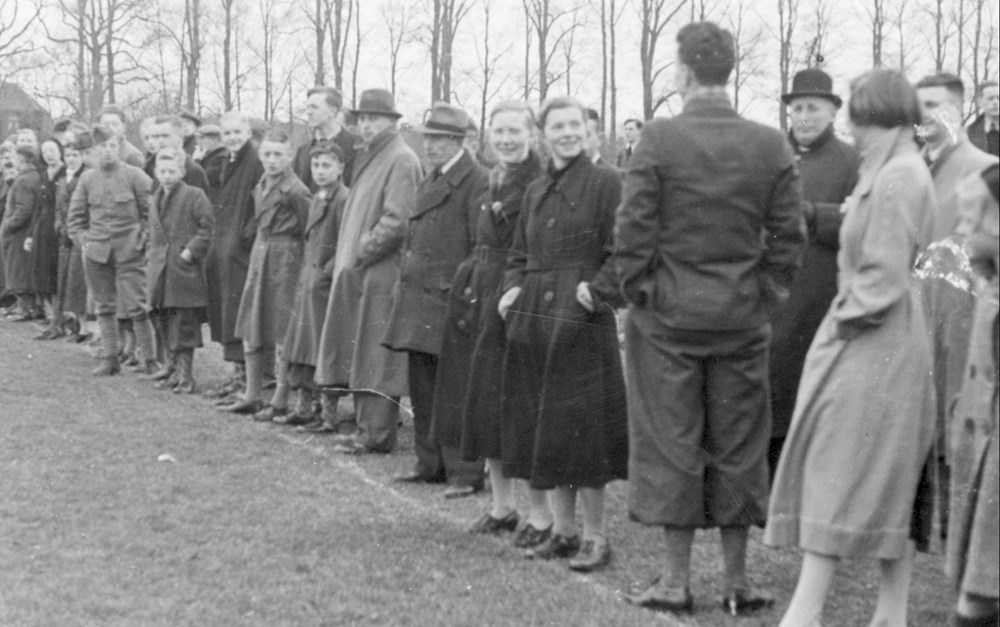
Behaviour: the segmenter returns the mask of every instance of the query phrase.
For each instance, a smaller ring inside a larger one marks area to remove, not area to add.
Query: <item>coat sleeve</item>
[[[338,235],[346,201],[346,191],[338,194],[329,208],[333,215],[327,221],[328,236],[322,239],[328,243],[321,252],[320,259],[323,260],[323,273],[328,277],[332,277],[334,272]]]
[[[527,248],[527,227],[529,208],[529,196],[533,193],[530,185],[521,200],[522,207],[518,215],[514,230],[512,244],[507,256],[507,266],[504,277],[503,291],[505,292],[511,288],[520,286],[526,273],[528,257]]]
[[[309,216],[309,210],[312,200],[312,196],[307,187],[303,184],[301,188],[297,188],[291,195],[291,203],[295,212],[297,222],[299,230],[299,236],[301,239],[304,235]]]
[[[802,212],[802,192],[800,176],[790,149],[783,139],[779,144],[783,160],[776,174],[764,219],[765,247],[760,266],[765,282],[764,289],[772,305],[779,305],[787,299],[794,275],[800,264],[806,233]]]
[[[152,182],[149,176],[141,170],[137,170],[134,174],[132,181],[132,187],[135,198],[140,225],[143,230],[148,229],[148,223]]]
[[[663,192],[663,183],[656,160],[657,147],[661,144],[659,124],[654,122],[645,126],[641,133],[641,138],[631,157],[625,176],[622,202],[615,219],[615,258],[617,277],[626,299],[631,303],[642,304],[644,299],[642,285],[653,269],[662,228],[660,202]]]
[[[421,173],[419,162],[408,155],[400,158],[391,167],[384,189],[383,212],[376,224],[361,237],[357,262],[359,266],[368,266],[383,259],[399,249],[405,238],[409,217],[413,210]]]
[[[76,241],[89,229],[88,194],[87,190],[89,182],[87,172],[78,180],[70,200],[67,216],[67,229],[69,237]]]
[[[599,228],[601,241],[605,243],[602,266],[591,281],[591,290],[598,298],[614,307],[624,307],[627,303],[618,279],[617,259],[614,253],[614,228],[617,210],[620,204],[622,187],[620,178],[616,173],[602,180],[602,192],[599,196]]]
[[[914,217],[926,197],[925,190],[918,186],[914,189],[913,182],[906,169],[898,167],[879,176],[867,201],[871,205],[860,243],[860,257],[856,272],[845,280],[832,307],[832,314],[843,336],[845,327],[863,328],[880,325],[889,309],[908,292],[908,279],[918,236]],[[860,206],[853,211],[864,210]]]
[[[4,227],[5,235],[28,227],[32,219],[35,204],[39,189],[22,178],[16,179],[8,194],[8,207],[5,216]]]
[[[212,240],[214,229],[214,217],[211,206],[205,193],[201,189],[191,188],[193,193],[189,194],[192,200],[191,215],[197,227],[194,236],[186,243],[185,248],[190,251],[194,258],[200,261],[205,259]]]

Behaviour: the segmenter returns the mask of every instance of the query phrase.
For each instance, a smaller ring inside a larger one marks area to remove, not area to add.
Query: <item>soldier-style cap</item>
[[[68,147],[78,151],[83,151],[92,148],[94,144],[94,140],[90,131],[80,131],[75,133],[73,141],[69,145]]]
[[[114,135],[106,126],[98,125],[94,125],[91,131],[92,140],[94,146],[102,144],[114,136]]]
[[[440,102],[433,105],[430,114],[423,125],[416,126],[413,130],[424,135],[440,135],[464,138],[470,121],[469,116],[461,109],[445,102]]]
[[[221,137],[221,130],[219,126],[214,124],[207,124],[199,126],[195,135],[202,136]]]
[[[331,141],[323,141],[315,144],[310,150],[310,157],[314,157],[318,155],[333,155],[342,163],[344,163],[346,159],[344,152],[338,145]]]

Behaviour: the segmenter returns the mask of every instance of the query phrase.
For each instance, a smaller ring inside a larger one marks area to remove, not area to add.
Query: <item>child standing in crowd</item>
[[[195,385],[192,370],[194,349],[202,346],[201,325],[205,320],[207,292],[203,262],[211,242],[214,221],[208,198],[202,190],[184,183],[186,153],[179,146],[161,148],[155,158],[155,173],[159,186],[152,199],[149,222],[150,238],[146,272],[150,306],[160,314],[154,317],[174,368],[174,378],[168,368],[161,369],[154,377],[165,371],[166,375],[159,377],[177,393],[194,393]]]
[[[257,235],[250,257],[246,280],[236,320],[236,333],[243,342],[246,365],[246,389],[241,399],[221,409],[226,412],[244,414],[260,414],[260,420],[269,420],[273,417],[262,411],[263,348],[275,344],[277,354],[281,354],[280,342],[284,339],[288,319],[287,306],[293,301],[303,254],[303,239],[311,197],[308,189],[291,170],[292,151],[289,136],[284,131],[276,130],[266,134],[260,147],[260,156],[264,169],[264,176],[254,190],[255,217],[257,225]],[[288,387],[286,374],[281,366],[284,362],[280,360],[276,388],[272,402],[273,406],[282,407],[287,403]]]
[[[314,378],[318,344],[330,292],[340,221],[348,191],[341,181],[345,159],[343,151],[335,143],[326,141],[315,144],[310,150],[312,180],[318,188],[310,206],[305,229],[305,249],[293,306],[283,344],[284,350],[280,358],[285,364],[279,369],[287,372],[284,388],[299,392],[294,412],[287,414],[287,399],[276,394],[269,407],[264,409],[259,419],[271,418],[276,423],[291,425],[304,425],[315,422],[311,430],[331,433],[337,429],[332,419],[335,415],[335,407],[325,415],[331,417],[330,422],[315,418],[314,402]]]

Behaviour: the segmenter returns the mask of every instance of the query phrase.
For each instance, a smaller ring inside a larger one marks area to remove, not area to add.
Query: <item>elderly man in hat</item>
[[[223,171],[229,159],[226,147],[222,144],[221,130],[218,125],[210,124],[200,126],[197,132],[198,146],[200,157],[196,161],[204,170],[208,183],[208,195],[210,201],[214,202],[214,198],[221,186]]]
[[[443,339],[449,287],[458,266],[475,245],[474,236],[479,210],[476,200],[487,190],[489,173],[463,146],[469,119],[465,111],[446,103],[436,103],[426,123],[413,129],[422,135],[426,157],[431,169],[418,189],[416,207],[409,220],[399,278],[393,294],[393,305],[384,341],[386,347],[407,353],[409,388],[414,417],[416,464],[412,472],[396,477],[401,482],[449,483],[444,497],[455,498],[472,494],[482,488],[482,464],[473,462],[462,462],[457,448],[436,443],[431,432],[437,365]]]
[[[799,165],[803,189],[803,208],[808,230],[808,244],[803,254],[802,267],[791,286],[789,299],[772,320],[772,336],[769,360],[773,424],[768,459],[771,475],[776,469],[784,439],[790,425],[800,379],[807,351],[818,328],[837,291],[837,258],[841,217],[840,207],[857,182],[858,158],[853,148],[834,136],[834,121],[843,100],[832,91],[832,78],[819,68],[799,71],[794,77],[791,91],[781,97],[787,106],[790,120],[789,139]]]
[[[147,374],[157,370],[153,328],[149,318],[146,297],[144,267],[151,180],[142,170],[121,161],[120,138],[105,126],[95,126],[92,133],[98,165],[82,174],[71,198],[67,221],[68,234],[82,250],[86,283],[96,305],[103,351],[103,364],[92,372],[96,377],[119,373],[116,304],[120,302],[126,315],[131,320]]]
[[[360,138],[342,126],[338,118],[343,101],[341,92],[337,88],[328,86],[317,86],[307,90],[306,117],[311,136],[309,140],[299,147],[294,158],[293,167],[294,172],[313,193],[319,188],[314,181],[310,170],[311,160],[311,150],[318,142],[331,141],[344,153],[342,181],[349,188],[352,184],[352,175],[357,145]]]
[[[182,128],[183,149],[189,157],[194,158],[201,155],[194,154],[198,147],[197,136],[197,132],[202,123],[201,119],[192,111],[186,108],[182,108],[176,116],[181,120]]]
[[[407,390],[407,359],[402,353],[391,351],[382,345],[401,262],[400,248],[406,236],[408,220],[414,209],[421,173],[420,160],[398,132],[397,122],[401,115],[396,111],[392,94],[382,88],[363,91],[355,114],[364,145],[355,160],[354,179],[345,206],[335,258],[331,294],[321,335],[315,383],[340,391],[324,395],[324,420],[335,423],[335,393],[353,391],[359,432],[338,440],[336,450],[346,453],[389,452],[395,447],[400,398]]]

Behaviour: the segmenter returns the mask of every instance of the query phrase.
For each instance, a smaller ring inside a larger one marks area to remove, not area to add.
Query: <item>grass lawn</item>
[[[390,478],[412,464],[412,426],[402,429],[400,453],[351,459],[331,453],[330,440],[219,413],[201,396],[175,397],[129,375],[95,380],[88,375],[93,363],[85,349],[60,342],[33,342],[31,324],[0,323],[0,626],[351,625],[623,625],[757,626],[777,624],[800,568],[797,552],[764,548],[754,532],[749,561],[753,580],[780,600],[775,610],[752,618],[730,619],[719,610],[717,535],[699,534],[694,557],[696,613],[682,620],[632,607],[619,600],[622,588],[656,574],[661,534],[626,521],[625,484],[609,486],[608,526],[615,557],[609,569],[589,577],[569,573],[563,564],[527,562],[501,539],[472,537],[465,529],[489,506],[486,494],[456,502],[442,500],[439,486],[395,486]],[[827,626],[866,625],[874,603],[874,562],[845,563],[824,616]],[[938,555],[918,556],[911,600],[911,625],[944,626],[952,601]],[[212,344],[196,356],[196,376],[202,384],[218,381],[226,372]]]

